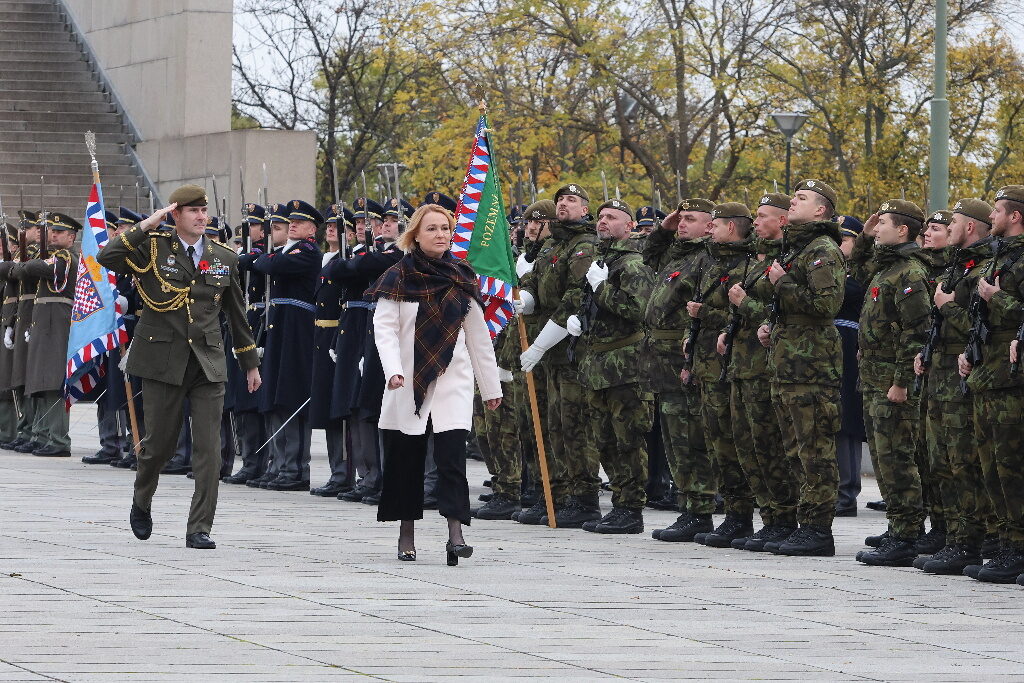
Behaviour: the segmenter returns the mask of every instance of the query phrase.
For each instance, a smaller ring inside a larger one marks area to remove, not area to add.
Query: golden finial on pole
[[[99,183],[99,176],[98,163],[96,157],[96,151],[97,147],[96,142],[96,137],[94,132],[90,130],[85,133],[85,141],[87,148],[87,150],[91,158],[91,169],[93,173],[94,183]]]

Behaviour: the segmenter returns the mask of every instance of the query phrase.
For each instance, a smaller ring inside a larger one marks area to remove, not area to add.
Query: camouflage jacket
[[[764,260],[759,260],[752,255],[745,280],[747,296],[739,306],[731,307],[731,311],[739,316],[739,326],[735,334],[727,379],[736,380],[767,379],[768,357],[768,349],[762,345],[757,336],[757,330],[765,322],[766,310],[771,298],[773,289],[765,273],[774,259],[778,258],[781,240],[756,240],[754,246],[756,254],[764,254]]]
[[[664,266],[655,275],[652,289],[644,310],[644,319],[647,335],[641,356],[641,372],[656,393],[682,390],[679,374],[683,366],[682,343],[689,329],[690,321],[685,304],[693,298],[697,282],[705,268],[710,266],[711,259],[707,247],[709,240],[677,240],[671,231],[657,231],[649,236],[645,251],[645,261],[649,267],[652,263],[665,262]],[[673,258],[650,257],[652,244],[657,245],[661,251],[670,254]]]
[[[546,242],[534,264],[534,268],[529,278],[525,278],[522,284],[536,299],[536,313],[543,328],[547,318],[564,327],[569,316],[578,313],[586,274],[595,256],[597,239],[593,225],[585,222],[567,223],[551,223],[551,237]],[[544,355],[544,363],[550,366],[568,365],[566,354],[568,340],[563,340]]]
[[[967,384],[971,391],[982,391],[1020,387],[1024,386],[1024,372],[1013,377],[1009,375],[1008,345],[1015,337],[1024,317],[1024,235],[1003,238],[1001,251],[995,270],[1000,282],[1000,290],[995,293],[987,305],[990,334],[989,342],[982,349],[982,363],[973,369],[968,378]],[[979,275],[987,276],[990,268],[984,268]]]
[[[993,254],[992,249],[994,243],[992,237],[986,237],[965,248],[951,249],[949,268],[938,277],[937,285],[949,290],[954,296],[953,300],[943,305],[938,311],[942,319],[938,343],[934,349],[931,365],[928,374],[928,395],[942,401],[966,401],[967,397],[960,391],[960,378],[957,358],[964,350],[970,327],[968,312],[971,296],[977,289],[977,280],[987,271]]]
[[[781,383],[806,383],[839,386],[842,372],[842,355],[840,339],[833,320],[841,306],[845,290],[846,267],[844,258],[838,246],[841,242],[838,225],[830,221],[818,221],[788,227],[788,250],[779,260],[788,271],[775,282],[774,292],[778,307],[778,324],[773,326],[769,351],[769,365],[774,381]]]
[[[702,297],[701,306],[697,316],[701,321],[699,334],[692,342],[694,353],[693,367],[696,379],[701,382],[716,382],[720,376],[725,358],[717,352],[717,340],[721,331],[728,323],[730,312],[728,293],[729,288],[745,279],[748,274],[750,261],[752,257],[752,242],[747,240],[727,243],[710,243],[710,251],[713,264],[704,270],[695,294]]]
[[[930,309],[927,265],[915,241],[898,245],[875,246],[871,269],[874,273],[868,285],[859,321],[858,345],[861,353],[860,374],[864,384],[887,391],[893,385],[908,388],[912,383],[914,358],[926,339]]]
[[[640,382],[640,354],[644,339],[643,326],[644,307],[653,286],[654,274],[645,264],[635,244],[630,240],[610,242],[605,262],[610,271],[607,281],[599,286],[594,297],[597,311],[593,324],[584,341],[587,346],[579,364],[580,382],[594,390]]]

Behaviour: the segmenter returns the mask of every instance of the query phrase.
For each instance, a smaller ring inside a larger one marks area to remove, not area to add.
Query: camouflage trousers
[[[641,510],[646,506],[646,487],[648,476],[648,455],[646,437],[652,426],[654,413],[654,399],[651,393],[641,390],[638,384],[634,383],[592,391],[593,401],[589,415],[590,441],[598,449],[600,464],[608,475],[612,494],[613,507]]]
[[[784,449],[790,462],[799,463],[800,494],[797,518],[800,525],[830,531],[835,512],[839,480],[835,436],[840,426],[839,412],[840,392],[838,387],[816,384],[792,384],[774,383],[771,390],[772,401],[782,434]]]
[[[482,410],[483,431],[477,431],[479,439],[486,442],[486,449],[482,449],[485,455],[485,463],[491,478],[491,487],[494,494],[518,500],[521,494],[522,464],[523,459],[522,448],[517,427],[517,406],[510,387],[515,382],[502,382],[504,396],[501,405],[494,411]],[[482,404],[478,396],[476,403]]]
[[[701,405],[699,391],[693,386],[676,392],[667,392],[660,394],[662,436],[670,474],[678,490],[680,507],[694,514],[712,514],[716,506],[717,478],[713,460],[706,447],[701,419]]]
[[[926,426],[928,448],[932,476],[937,479],[947,527],[947,536],[950,542],[976,548],[980,547],[989,528],[996,530],[991,504],[986,490],[974,434],[972,402],[966,401],[940,401],[929,398]]]
[[[547,453],[548,466],[553,498],[557,504],[571,496],[594,498],[600,493],[599,453],[589,440],[587,416],[591,410],[592,392],[579,383],[577,369],[567,366],[546,367],[547,381],[547,425],[546,438],[549,449]]]
[[[904,539],[917,538],[923,526],[924,514],[921,479],[917,466],[917,445],[920,429],[920,400],[911,395],[905,403],[892,403],[887,397],[888,387],[864,385],[864,422],[870,454],[881,494],[887,505],[887,516],[890,533]]]
[[[726,513],[745,518],[751,517],[753,513],[754,495],[738,456],[733,432],[731,398],[732,388],[729,382],[706,381],[700,384],[703,425],[707,447],[717,466],[719,478],[719,490],[723,498]]]
[[[761,519],[764,525],[796,526],[799,497],[799,463],[792,462],[782,445],[783,439],[772,403],[770,381],[761,379],[733,380],[731,398],[732,428],[738,458],[759,507]]]
[[[925,516],[929,518],[932,528],[947,528],[948,524],[947,516],[952,513],[951,502],[945,498],[942,489],[943,483],[949,476],[948,466],[941,460],[932,460],[927,429],[931,399],[922,398],[919,402],[920,409],[919,428],[915,458],[921,482],[923,505]]]
[[[986,489],[992,505],[1000,540],[1017,550],[1024,551],[1024,387],[976,392],[973,399],[974,415],[974,433],[978,445],[979,459]]]

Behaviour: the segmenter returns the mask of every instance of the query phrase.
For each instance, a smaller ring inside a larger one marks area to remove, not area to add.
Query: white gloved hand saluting
[[[520,358],[523,371],[530,372],[540,362],[545,352],[560,342],[569,334],[566,328],[559,325],[553,321],[549,320],[528,349],[521,354]]]
[[[4,340],[4,346],[9,350],[14,350],[14,340],[13,342],[14,328],[12,327],[7,327],[5,331]]]
[[[566,328],[569,335],[576,337],[581,335],[583,330],[581,321],[576,314],[570,316],[567,320]]]
[[[533,262],[527,261],[525,252],[518,257],[516,264],[516,274],[520,279],[533,270]]]
[[[528,315],[533,313],[535,309],[535,299],[527,290],[520,290],[520,298],[515,300],[514,303],[517,314]]]
[[[336,364],[337,362],[337,355],[335,350],[333,349],[329,349],[328,353],[332,361]]]
[[[592,291],[596,292],[601,283],[605,282],[608,278],[609,270],[607,266],[594,261],[591,264],[586,275],[586,278],[591,287]]]

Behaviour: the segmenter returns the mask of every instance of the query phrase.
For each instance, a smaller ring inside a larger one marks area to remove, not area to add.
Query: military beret
[[[837,200],[838,196],[836,190],[822,181],[818,180],[804,180],[797,184],[795,191],[799,191],[805,189],[813,191],[825,198],[830,204],[835,212],[837,205]]]
[[[713,212],[715,205],[712,201],[702,198],[691,198],[681,201],[677,208],[678,211],[691,211],[702,212],[710,214]]]
[[[726,202],[715,206],[712,211],[712,217],[724,219],[740,218],[753,219],[749,210],[744,204],[736,202]]]
[[[123,206],[119,208],[119,215],[116,222],[120,225],[129,224],[135,224],[140,222],[143,220],[143,216]]]
[[[204,188],[194,184],[187,184],[178,188],[169,196],[169,203],[176,203],[178,208],[190,206],[198,207],[207,206],[208,202],[207,192]]]
[[[767,193],[762,196],[757,206],[770,206],[784,210],[788,210],[791,202],[791,197],[785,194],[776,192],[774,193]]]
[[[879,214],[891,213],[922,222],[926,221],[924,214],[920,207],[914,203],[903,199],[892,199],[883,203],[878,210]]]
[[[573,195],[582,198],[584,201],[589,203],[589,195],[585,189],[581,186],[576,184],[568,184],[558,189],[554,196],[554,200],[557,201],[562,195]]]
[[[378,219],[382,218],[384,212],[384,208],[374,200],[363,197],[357,197],[353,203],[354,211],[354,219]]]
[[[995,198],[997,200],[1008,200],[1023,204],[1024,204],[1024,185],[1010,185],[1000,188],[997,192]]]
[[[407,219],[411,217],[415,210],[413,206],[409,202],[404,199],[390,198],[385,201],[386,208],[383,214],[385,216],[390,216],[399,217],[401,211]]]
[[[937,223],[948,226],[951,223],[953,211],[947,210],[937,210],[928,217],[927,222],[930,223]]]
[[[536,220],[540,221],[549,220],[556,220],[556,208],[555,203],[551,200],[544,199],[536,202],[528,206],[524,213],[526,220]]]
[[[598,207],[597,214],[599,215],[602,210],[606,208],[612,208],[624,212],[629,220],[633,220],[633,213],[628,204],[618,199],[612,199],[605,202]]]
[[[638,226],[644,226],[653,225],[656,219],[661,220],[665,218],[666,214],[662,211],[650,206],[642,206],[637,209],[635,216]]]
[[[288,204],[290,209],[288,216],[288,221],[310,221],[319,224],[324,223],[324,217],[317,209],[307,202],[300,200],[291,200]]]
[[[247,203],[245,206],[245,210],[246,218],[249,223],[262,223],[266,218],[266,209],[261,205],[253,203]]]
[[[420,205],[433,204],[438,205],[446,209],[450,212],[454,213],[457,207],[457,202],[451,197],[441,192],[436,191],[432,191],[425,194],[423,201]]]
[[[974,198],[965,198],[957,201],[950,213],[950,219],[952,215],[958,213],[991,226],[991,215],[993,207],[983,200]]]
[[[855,217],[843,215],[838,217],[838,222],[841,235],[855,238],[863,232],[863,223]]]
[[[289,222],[289,214],[288,205],[285,203],[274,203],[267,207],[265,217],[267,221],[274,222]]]
[[[83,226],[76,220],[65,214],[57,212],[51,212],[47,214],[47,227],[54,230],[62,231],[71,230],[76,231],[81,230]]]
[[[523,215],[527,205],[514,205],[509,209],[509,213],[507,217],[509,223],[514,223],[523,220]]]

